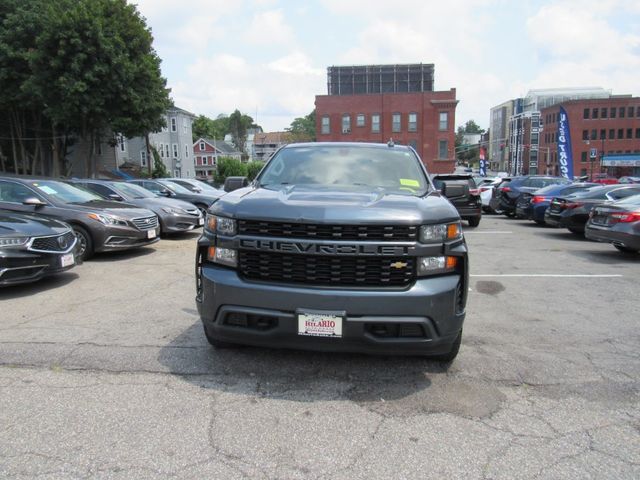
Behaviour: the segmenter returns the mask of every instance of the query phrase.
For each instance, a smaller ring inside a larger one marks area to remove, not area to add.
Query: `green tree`
[[[247,176],[250,181],[254,180],[255,179],[257,175],[265,164],[264,162],[258,161],[254,161],[247,164],[246,163],[247,171]]]
[[[169,173],[167,169],[158,152],[155,147],[151,146],[151,150],[154,162],[154,165],[152,174],[152,178],[165,178],[169,177]]]
[[[469,120],[464,125],[457,128],[455,139],[456,157],[459,162],[470,164],[474,164],[478,162],[479,158],[479,150],[477,144],[470,144],[472,145],[465,144],[464,138],[465,134],[482,134],[486,131],[479,127],[474,120]]]
[[[226,178],[230,176],[247,176],[247,165],[237,159],[229,157],[219,157],[217,164],[217,170],[214,176],[214,182],[220,185],[224,184]]]
[[[203,115],[198,116],[192,125],[193,140],[194,142],[200,138],[207,138],[217,140],[223,140],[226,134],[229,133],[229,117],[221,113],[215,120]]]
[[[290,133],[292,142],[307,142],[316,140],[316,115],[315,110],[303,117],[295,118],[289,127],[284,130]]]

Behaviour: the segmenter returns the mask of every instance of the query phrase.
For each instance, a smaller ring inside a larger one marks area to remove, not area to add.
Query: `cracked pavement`
[[[138,251],[101,256],[59,276],[31,285],[0,289],[0,478],[78,479],[216,478],[281,479],[563,479],[640,478],[640,367],[637,286],[640,281],[640,256],[622,255],[610,246],[584,241],[565,231],[538,228],[527,222],[485,215],[479,228],[466,230],[473,274],[618,274],[615,278],[472,277],[461,353],[451,366],[415,357],[386,357],[245,348],[213,350],[204,339],[194,303],[193,261],[197,234],[175,237]]]

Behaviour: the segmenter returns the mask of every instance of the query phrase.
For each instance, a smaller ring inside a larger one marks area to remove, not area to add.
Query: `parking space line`
[[[470,233],[477,234],[510,234],[514,233],[511,231],[465,231],[463,230],[465,234],[472,234]]]
[[[521,277],[526,278],[586,278],[619,278],[624,276],[620,274],[471,274],[470,277],[513,277],[517,278]]]

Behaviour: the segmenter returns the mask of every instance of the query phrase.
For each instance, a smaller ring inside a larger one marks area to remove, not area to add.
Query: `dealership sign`
[[[573,179],[573,162],[571,146],[571,142],[568,117],[564,107],[561,106],[559,115],[557,136],[558,160],[561,176],[569,179]]]

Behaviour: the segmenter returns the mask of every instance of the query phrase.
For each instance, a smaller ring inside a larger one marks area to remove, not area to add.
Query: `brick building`
[[[386,143],[392,138],[395,143],[413,146],[431,173],[451,173],[455,167],[455,110],[458,102],[455,88],[448,91],[433,91],[433,65],[413,64],[409,65],[382,65],[339,67],[329,67],[328,72],[328,95],[316,95],[316,141],[348,141]]]
[[[540,139],[539,173],[558,174],[557,134],[560,105],[564,107],[567,113],[571,138],[574,172],[574,176],[589,176],[593,173],[605,172],[618,177],[625,175],[640,175],[640,161],[638,157],[640,153],[640,97],[633,97],[629,95],[616,95],[608,98],[567,101],[541,110],[541,117],[544,123],[543,132]],[[592,148],[595,155],[592,159]]]

